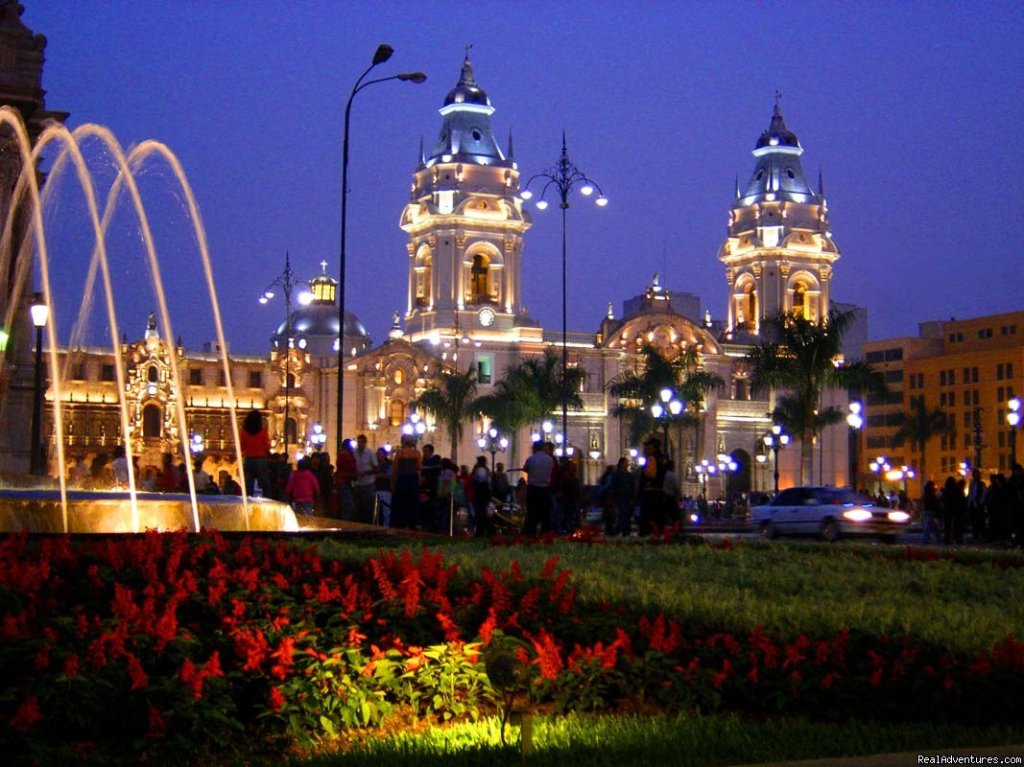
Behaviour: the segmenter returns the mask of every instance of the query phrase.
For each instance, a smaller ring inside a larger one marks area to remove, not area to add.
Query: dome
[[[771,146],[801,147],[797,135],[787,128],[779,104],[776,103],[769,128],[761,134],[757,142],[755,149]]]
[[[444,102],[445,106],[456,104],[473,104],[485,106],[491,106],[486,94],[479,86],[475,80],[471,62],[467,53],[462,69],[460,80],[456,85],[447,95]]]
[[[339,323],[338,309],[335,304],[313,303],[306,306],[301,306],[291,314],[291,335],[296,345],[306,350],[314,357],[324,357],[338,354],[335,344],[338,337]],[[371,340],[365,327],[355,314],[346,310],[345,315],[345,344],[349,354],[352,347],[361,352],[371,345]],[[287,323],[283,321],[271,338],[272,345],[276,347],[283,344],[288,332]]]

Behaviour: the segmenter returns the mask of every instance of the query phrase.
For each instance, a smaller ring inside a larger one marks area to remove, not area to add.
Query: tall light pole
[[[342,172],[340,248],[339,280],[338,285],[339,313],[338,363],[337,401],[337,416],[336,455],[340,455],[343,442],[343,424],[345,333],[345,296],[347,201],[349,153],[349,136],[350,114],[353,100],[360,91],[371,85],[392,80],[398,80],[421,83],[427,79],[423,72],[402,73],[363,82],[373,68],[389,60],[394,52],[393,48],[386,44],[380,44],[377,48],[370,65],[358,78],[347,100],[344,116]]]
[[[34,374],[34,392],[31,428],[31,440],[30,473],[34,475],[40,475],[44,474],[41,435],[41,429],[43,412],[42,361],[43,329],[48,321],[49,309],[42,294],[37,292],[33,294],[30,310],[32,321],[36,329],[36,340]]]
[[[782,428],[778,423],[771,427],[771,431],[763,437],[764,444],[773,454],[774,480],[774,494],[777,496],[779,492],[779,481],[780,477],[779,464],[779,452],[790,442],[790,435],[784,432]]]
[[[1010,428],[1010,469],[1012,472],[1013,467],[1017,462],[1016,444],[1017,430],[1022,418],[1022,403],[1020,397],[1014,397],[1007,402],[1008,410],[1006,417],[1007,423]]]
[[[306,284],[305,281],[295,280],[293,271],[290,266],[290,256],[286,251],[286,262],[284,271],[269,284],[259,299],[261,304],[265,304],[275,296],[274,288],[280,287],[284,294],[286,311],[285,334],[285,365],[284,369],[285,389],[284,438],[284,451],[287,455],[288,446],[290,411],[291,378],[290,369],[290,357],[292,345],[292,328],[291,324],[292,310],[292,291],[297,285]]]
[[[857,476],[859,468],[859,432],[864,423],[862,402],[854,400],[848,403],[848,414],[846,418],[849,429],[849,463],[850,483],[852,490],[857,491]]]
[[[530,178],[521,194],[524,199],[530,199],[534,196],[528,187],[537,179],[545,179],[543,187],[536,205],[539,210],[545,210],[549,205],[544,198],[549,189],[557,189],[561,209],[562,239],[562,407],[562,432],[568,440],[567,416],[568,394],[566,390],[567,372],[567,259],[566,212],[570,206],[569,195],[572,189],[578,185],[582,195],[589,196],[597,190],[596,204],[601,207],[607,206],[607,199],[597,183],[587,177],[570,159],[568,154],[564,130],[561,155],[554,166]]]
[[[508,438],[500,434],[499,430],[492,426],[476,440],[480,449],[488,451],[491,456],[491,471],[493,475],[495,467],[495,457],[497,452],[506,450],[508,446],[509,442]]]

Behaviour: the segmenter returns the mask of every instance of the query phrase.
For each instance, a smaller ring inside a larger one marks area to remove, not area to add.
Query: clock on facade
[[[485,308],[481,309],[478,315],[480,324],[485,327],[489,327],[494,323],[496,316],[494,310],[486,306]]]

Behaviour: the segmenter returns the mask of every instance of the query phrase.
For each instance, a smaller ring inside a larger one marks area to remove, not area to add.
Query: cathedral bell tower
[[[510,135],[507,152],[501,151],[493,134],[490,119],[494,109],[475,79],[468,52],[458,81],[443,102],[441,131],[429,155],[424,155],[422,146],[412,185],[410,199],[402,214],[400,226],[408,234],[408,303],[405,317],[407,338],[414,343],[423,340],[437,341],[471,333],[476,338],[508,339],[517,335],[517,328],[524,323],[520,289],[520,265],[524,232],[531,226],[519,195],[519,172],[514,161]]]
[[[727,238],[719,250],[719,259],[724,263],[730,292],[728,304],[728,331],[758,333],[762,319],[782,312],[795,313],[818,323],[828,316],[832,265],[841,255],[831,236],[827,205],[820,173],[818,193],[813,192],[805,178],[800,160],[803,150],[795,133],[787,129],[777,98],[769,128],[762,133],[753,152],[756,161],[753,174],[742,192],[737,181],[734,203],[729,213]]]

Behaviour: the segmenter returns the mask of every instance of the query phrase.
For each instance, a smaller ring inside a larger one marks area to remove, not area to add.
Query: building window
[[[1012,362],[1010,363],[1006,363],[1006,379],[1014,379],[1014,366]]]
[[[406,407],[404,402],[400,400],[395,399],[391,401],[389,411],[389,421],[391,426],[399,426],[404,422]]]
[[[895,348],[893,349],[886,350],[885,355],[885,361],[899,361],[903,359],[903,352],[902,348]]]
[[[997,392],[997,402],[1000,402],[1004,400],[1004,391],[1005,391],[1003,387],[998,387]]]
[[[395,385],[402,385],[404,381],[404,370],[399,368],[394,371],[393,380]]]
[[[866,355],[866,361],[869,363],[879,363],[884,360],[884,356],[882,351],[869,351]]]
[[[224,387],[227,385],[225,372],[222,367],[218,371],[218,387]]]
[[[803,282],[799,281],[795,283],[793,291],[793,314],[799,317],[809,320],[813,319],[807,285]]]
[[[903,381],[903,370],[892,370],[884,372],[884,380],[889,383],[898,383]]]
[[[490,259],[484,254],[478,253],[473,256],[470,277],[470,285],[471,303],[477,303],[488,302],[492,300],[490,265]]]
[[[160,407],[152,403],[145,406],[143,410],[143,436],[146,438],[160,438],[162,435],[162,413]]]
[[[261,389],[263,385],[262,376],[262,372],[257,370],[258,371],[249,371],[249,388],[257,389]]]
[[[189,383],[193,386],[201,386],[203,382],[202,368],[191,368],[189,371]]]
[[[429,306],[431,301],[432,261],[432,256],[428,251],[423,258],[420,266],[416,269],[415,276],[415,296],[417,305],[423,307]]]
[[[946,371],[940,371],[940,386],[947,386],[947,378]]]
[[[490,357],[482,357],[477,359],[477,379],[480,384],[490,384],[492,381],[492,361]]]
[[[1004,376],[1004,365],[1000,362],[996,367],[996,380],[1003,380]]]
[[[159,379],[159,373],[157,367],[154,365],[149,366],[147,375],[149,383],[157,383]]]
[[[978,389],[974,389],[972,395],[972,404],[976,406],[980,405],[980,392]]]
[[[101,368],[101,380],[109,382],[115,380],[115,372],[113,364],[103,364]]]
[[[78,362],[73,364],[72,369],[72,380],[76,380],[78,381],[85,380],[84,363]]]

